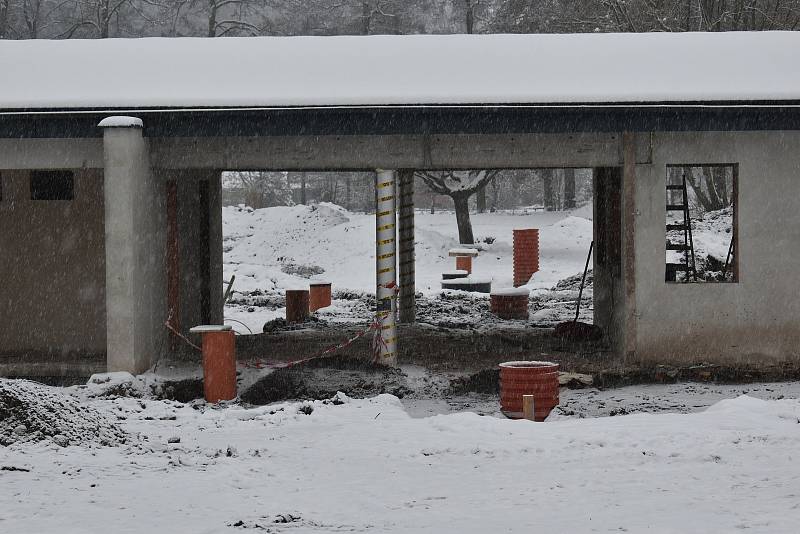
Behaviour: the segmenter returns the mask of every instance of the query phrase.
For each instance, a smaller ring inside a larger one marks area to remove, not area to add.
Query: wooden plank
[[[534,395],[523,395],[523,417],[528,420],[535,421]]]

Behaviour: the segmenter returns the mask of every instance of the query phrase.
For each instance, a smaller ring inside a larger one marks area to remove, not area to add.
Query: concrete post
[[[396,316],[397,305],[396,262],[396,217],[395,172],[379,170],[377,174],[376,231],[376,317],[378,328],[375,351],[376,360],[385,365],[395,366],[397,361],[397,339]]]
[[[224,320],[223,243],[222,198],[222,173],[218,171],[209,171],[209,199],[208,203],[209,217],[209,280],[210,324],[222,324]]]
[[[415,215],[414,208],[414,170],[402,170],[398,172],[399,192],[399,210],[398,215],[399,237],[399,291],[400,323],[414,323],[416,319],[415,292],[415,232],[414,219]]]
[[[166,344],[166,279],[165,256],[166,248],[164,206],[166,198],[165,191],[158,187],[150,169],[148,146],[142,134],[142,120],[130,117],[108,117],[98,125],[104,129],[104,174],[107,350],[107,370],[140,373],[150,367]]]
[[[631,361],[636,356],[637,321],[636,298],[636,250],[635,246],[636,228],[636,204],[635,200],[636,184],[636,141],[635,134],[630,132],[624,132],[622,138],[622,154],[623,158],[622,181],[622,218],[623,262],[624,307],[623,364]]]

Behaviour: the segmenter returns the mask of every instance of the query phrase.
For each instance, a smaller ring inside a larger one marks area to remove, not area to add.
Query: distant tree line
[[[203,37],[276,35],[330,35],[496,33],[652,32],[767,30],[797,30],[800,24],[800,0],[387,0],[0,0],[0,38],[13,39],[48,38],[54,39],[163,36],[168,37],[190,36]]]

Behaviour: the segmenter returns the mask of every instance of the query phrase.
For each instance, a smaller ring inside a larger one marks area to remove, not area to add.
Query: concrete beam
[[[622,160],[621,136],[617,134],[592,134],[433,135],[340,136],[241,137],[220,138],[158,138],[151,141],[153,166],[174,169],[209,168],[232,170],[370,170],[377,168],[456,169],[489,168],[579,167],[604,167],[620,165]],[[644,160],[648,157],[649,147],[643,143],[636,151],[637,158]]]
[[[17,139],[1,138],[0,143],[0,169],[54,169],[103,168],[103,140],[99,138],[67,139],[52,139],[48,138],[36,139]]]
[[[165,228],[164,212],[165,192],[151,173],[149,162],[149,151],[140,126],[134,124],[125,126],[113,122],[104,129],[105,235],[107,335],[107,366],[109,371],[126,371],[139,374],[150,367],[166,344],[166,307]]]

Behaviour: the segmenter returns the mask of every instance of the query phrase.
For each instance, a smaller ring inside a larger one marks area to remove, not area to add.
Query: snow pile
[[[710,277],[719,273],[727,257],[733,235],[733,208],[729,207],[721,210],[707,212],[701,219],[692,221],[692,229],[696,255],[698,262],[698,271],[707,272]]]
[[[359,263],[362,258],[352,258],[347,262],[350,254],[365,253],[370,247],[374,248],[374,236],[367,237],[361,225],[350,223],[350,213],[334,204],[322,203],[317,205],[283,206],[254,210],[242,207],[223,207],[224,234],[223,247],[225,258],[225,279],[236,276],[234,288],[237,292],[267,291],[276,290],[282,293],[285,289],[307,284],[312,277],[340,269],[339,274],[345,274],[350,265]],[[345,279],[345,287],[359,287],[349,279]],[[374,234],[374,221],[371,229]],[[341,260],[346,263],[340,267]]]
[[[0,445],[6,446],[48,440],[62,447],[92,443],[107,446],[119,445],[126,442],[126,433],[120,429],[118,424],[97,410],[64,393],[60,390],[25,380],[9,380],[0,378]]]
[[[94,397],[140,397],[145,395],[147,391],[144,377],[140,376],[135,376],[127,372],[113,372],[109,373],[100,373],[92,375],[88,381],[82,392],[85,396]]]
[[[795,466],[800,439],[800,401],[763,401],[748,397],[725,401],[704,412],[693,414],[642,414],[536,423],[465,413],[412,419],[397,399],[387,394],[359,401],[341,395],[325,401],[282,404],[253,408],[195,409],[189,406],[121,399],[92,401],[95,408],[121,413],[125,430],[146,435],[145,445],[88,450],[78,447],[56,450],[28,445],[0,452],[3,466],[23,466],[31,471],[4,471],[0,500],[4,532],[64,533],[65,518],[76,518],[81,533],[107,532],[110,524],[118,532],[220,532],[257,531],[319,533],[341,531],[455,533],[520,532],[731,532],[747,530],[782,534],[796,532],[800,515],[796,495],[800,477]]]

